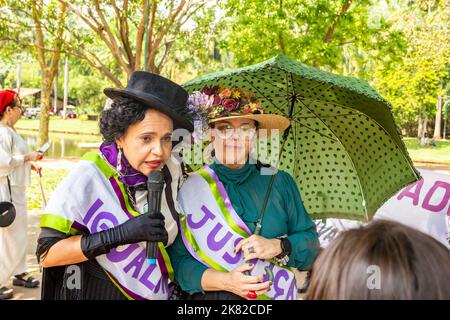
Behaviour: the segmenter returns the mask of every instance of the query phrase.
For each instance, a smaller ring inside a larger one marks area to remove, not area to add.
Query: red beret
[[[17,93],[14,91],[6,89],[7,90],[1,90],[0,93],[0,112],[3,112],[6,107],[12,102],[14,98]]]

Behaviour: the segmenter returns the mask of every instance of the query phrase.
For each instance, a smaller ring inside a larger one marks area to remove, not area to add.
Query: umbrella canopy
[[[227,87],[240,87],[252,92],[258,96],[266,113],[279,114],[290,118],[291,124],[281,156],[279,168],[290,173],[298,184],[306,210],[314,219],[331,217],[364,220],[369,220],[383,203],[403,187],[419,179],[420,175],[413,165],[392,115],[390,104],[377,93],[368,83],[355,78],[341,76],[317,69],[288,58],[280,54],[272,59],[250,66],[234,70],[218,72],[202,76],[187,82],[183,85],[189,94],[206,86],[223,85]]]

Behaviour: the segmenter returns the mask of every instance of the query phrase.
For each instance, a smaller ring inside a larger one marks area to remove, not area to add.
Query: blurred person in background
[[[11,198],[16,211],[16,217],[13,223],[7,227],[0,228],[0,300],[5,299],[10,299],[13,295],[13,290],[3,285],[14,275],[13,285],[34,288],[40,285],[38,280],[27,274],[26,250],[27,246],[27,200],[26,187],[30,185],[30,170],[32,167],[32,161],[36,161],[42,159],[42,154],[35,152],[29,152],[27,145],[23,138],[15,131],[14,126],[21,117],[23,113],[23,108],[19,96],[15,91],[9,90],[2,90],[0,93],[0,201],[10,201]]]

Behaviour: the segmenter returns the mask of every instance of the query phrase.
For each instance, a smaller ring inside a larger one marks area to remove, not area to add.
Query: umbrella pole
[[[262,222],[267,204],[269,199],[269,197],[272,187],[276,174],[277,173],[274,173],[271,178],[268,188],[266,192],[260,216],[257,222],[257,224],[254,233],[255,235],[259,235],[261,230],[262,224]],[[280,163],[282,153],[283,153],[285,143],[286,143],[289,133],[291,129],[292,125],[290,125],[285,131],[283,135],[283,142],[280,151],[278,163]],[[292,119],[293,112],[296,99],[297,98],[295,94],[293,94],[291,98],[291,105],[289,115],[289,119]]]
[[[275,172],[271,177],[268,188],[266,192],[262,208],[261,213],[256,225],[254,233],[255,235],[259,235],[261,231],[262,226],[262,222],[269,198],[270,193],[276,176]],[[280,162],[282,151],[283,153],[285,143],[286,143],[289,133],[291,129],[291,124],[286,130],[283,135],[283,142],[280,150],[279,161]],[[272,270],[266,266],[265,270],[268,277],[270,281],[273,281],[274,276]],[[291,99],[291,106],[290,110],[289,119],[293,118],[292,117],[294,105],[296,98],[294,94]],[[257,298],[257,292],[250,290],[247,295],[248,298],[253,299]],[[243,275],[251,275],[250,271],[245,271]],[[251,263],[251,260],[246,260],[245,263]]]
[[[276,176],[275,172],[271,177],[268,188],[266,192],[260,216],[257,222],[254,233],[255,235],[259,235],[261,230],[263,217],[264,217],[265,211],[269,198],[270,193]],[[290,130],[290,126],[286,131],[284,136],[284,140],[281,149],[280,154],[280,158],[283,151],[286,140]]]

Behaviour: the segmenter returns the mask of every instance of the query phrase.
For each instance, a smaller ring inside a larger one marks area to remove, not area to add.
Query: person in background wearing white
[[[0,229],[0,300],[5,299],[10,299],[13,295],[13,290],[3,285],[14,275],[13,285],[34,288],[39,286],[39,281],[27,274],[26,250],[27,246],[27,202],[26,187],[30,185],[30,168],[38,169],[32,162],[42,159],[42,154],[35,152],[28,152],[27,144],[15,130],[14,126],[21,117],[23,112],[21,101],[18,94],[11,90],[0,90],[0,201],[10,201],[11,197],[16,211],[16,217],[14,221],[10,226]],[[9,179],[11,190],[11,196],[8,185],[8,179]]]

